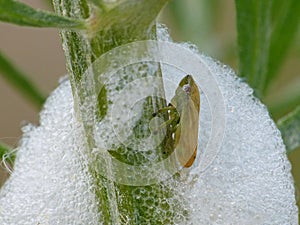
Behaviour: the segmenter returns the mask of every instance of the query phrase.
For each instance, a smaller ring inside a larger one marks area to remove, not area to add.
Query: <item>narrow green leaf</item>
[[[0,142],[0,156],[1,160],[3,156],[4,155],[10,151],[10,148],[4,144]]]
[[[14,161],[15,157],[15,156],[12,152],[11,148],[6,145],[5,144],[0,142],[0,159],[1,161],[6,154],[7,159],[12,162]]]
[[[239,67],[239,72],[240,76],[245,77],[247,81],[255,91],[256,95],[261,96],[265,85],[267,72],[268,56],[270,46],[271,32],[271,18],[272,0],[251,0],[247,1],[241,0],[236,0],[237,26],[238,35],[239,57],[240,62]]]
[[[17,90],[24,94],[27,98],[37,106],[40,108],[44,102],[45,101],[45,97],[44,96],[32,82],[27,78],[25,74],[16,68],[0,51],[0,75],[1,75],[13,86],[17,88]]]
[[[299,147],[300,147],[300,104],[295,110],[279,120],[277,124],[277,125],[281,132],[283,139],[284,142],[286,146],[287,150],[288,153],[294,150]]]
[[[13,0],[0,0],[0,21],[7,22],[15,24],[24,26],[43,27],[52,27],[70,29],[85,29],[86,27],[85,21],[73,18],[69,18],[57,15],[53,13],[35,9],[27,5],[17,1]]]
[[[252,0],[246,1],[240,0],[236,0],[237,26],[238,35],[239,57],[240,64],[239,67],[239,72],[240,76],[245,77],[248,82],[254,89],[256,95],[263,97],[269,85],[276,76],[277,72],[283,61],[286,52],[294,38],[300,21],[300,1],[296,0],[283,1],[279,0],[267,0],[263,1],[259,0]]]
[[[276,76],[278,70],[281,66],[288,49],[296,38],[298,29],[300,24],[300,0],[290,0],[286,1],[278,0],[274,0],[272,11],[272,32],[269,55],[268,68],[266,78],[267,76],[265,87],[266,91],[272,81]]]

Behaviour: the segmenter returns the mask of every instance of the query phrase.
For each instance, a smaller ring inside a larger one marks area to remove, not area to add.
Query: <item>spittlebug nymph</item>
[[[175,94],[166,110],[162,109],[160,111],[162,112],[167,110],[170,115],[170,120],[165,122],[164,125],[174,124],[174,120],[176,125],[174,126],[172,138],[174,139],[174,145],[176,157],[179,162],[183,167],[187,168],[191,166],[194,162],[197,154],[198,138],[199,117],[200,107],[200,97],[199,90],[192,76],[187,74],[180,82],[176,90]]]

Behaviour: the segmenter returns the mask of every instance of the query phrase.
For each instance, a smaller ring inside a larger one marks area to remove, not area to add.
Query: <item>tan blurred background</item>
[[[47,95],[57,86],[59,77],[66,74],[65,62],[60,39],[57,29],[45,29],[22,27],[9,24],[0,23],[0,48],[2,52],[12,60],[14,64],[24,71],[33,82]],[[38,125],[39,110],[28,101],[18,92],[11,86],[0,76],[0,101],[1,105],[0,116],[0,140],[3,142],[12,146],[17,146],[19,138],[22,134],[21,130],[22,124],[30,122]],[[45,1],[37,0],[26,0],[25,2],[37,8],[50,10]],[[0,183],[4,180],[0,176]]]
[[[0,49],[6,55],[20,68],[27,73],[29,78],[47,95],[57,86],[59,77],[66,75],[65,61],[58,32],[56,29],[43,29],[22,27],[9,24],[0,23]],[[231,66],[236,70],[237,66],[237,60],[234,0],[214,0],[216,8],[215,15],[211,15],[215,18],[212,22],[207,22],[205,19],[207,15],[203,14],[196,15],[195,20],[201,20],[205,21],[197,27],[193,24],[181,31],[171,18],[171,11],[167,8],[161,16],[161,20],[168,25],[173,38],[178,41],[190,41],[196,43],[200,46],[200,50],[213,57]],[[23,96],[12,87],[0,76],[0,101],[1,105],[0,116],[0,141],[16,147],[22,134],[21,130],[22,124],[27,122],[38,124],[39,110],[22,97]],[[288,53],[293,56],[288,58],[280,72],[279,79],[272,85],[269,98],[272,98],[272,92],[276,96],[283,86],[283,84],[299,79],[300,72],[300,53],[293,48]],[[300,188],[300,151],[288,155],[293,165],[293,174],[298,185]],[[51,10],[46,0],[24,0],[22,1],[36,8]],[[2,169],[2,176],[0,173],[0,184],[6,179]],[[214,36],[206,36],[209,31]],[[209,0],[198,0],[204,3]],[[188,3],[194,0],[184,0]],[[202,42],[197,40],[205,40]]]

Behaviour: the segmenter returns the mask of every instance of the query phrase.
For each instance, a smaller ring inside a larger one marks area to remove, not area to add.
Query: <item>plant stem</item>
[[[98,107],[103,105],[109,106],[107,98],[107,91],[110,87],[105,85],[97,96],[97,102],[91,95],[95,94],[93,88],[84,83],[86,72],[95,60],[106,52],[118,46],[134,41],[152,39],[156,40],[156,29],[153,25],[156,18],[161,9],[168,0],[138,0],[122,1],[113,8],[107,11],[95,10],[95,4],[91,8],[87,1],[83,0],[53,0],[54,8],[57,13],[64,16],[87,19],[90,21],[91,27],[88,33],[84,33],[69,31],[62,31],[61,34],[67,62],[67,68],[69,72],[75,101],[75,105],[78,117],[83,123],[87,140],[87,151],[91,158],[90,167],[90,171],[93,176],[96,187],[95,192],[99,205],[99,210],[102,216],[101,222],[105,224],[143,224],[148,223],[163,224],[167,223],[171,225],[177,209],[182,214],[180,202],[171,205],[164,200],[171,198],[179,198],[177,193],[173,193],[172,188],[167,184],[160,183],[148,186],[132,186],[117,183],[101,175],[97,167],[101,162],[105,162],[105,168],[101,168],[107,174],[112,177],[114,176],[111,160],[91,153],[96,148],[94,137],[95,124],[105,119],[107,111],[102,109],[107,107]],[[145,130],[141,131],[139,126],[149,122],[152,114],[158,109],[166,106],[165,100],[150,96],[150,99],[144,101],[143,108],[143,113],[136,126],[137,134],[142,134]],[[131,149],[122,145],[118,145],[108,150],[115,158],[126,163],[140,164],[144,161],[139,158],[140,154],[136,152],[131,159],[129,154],[120,154],[125,150],[130,153]],[[156,65],[156,71],[155,76],[161,77],[160,65]],[[116,79],[121,80],[126,84],[130,82],[121,76]],[[168,210],[170,214],[160,215],[161,212]],[[93,103],[91,107],[87,109],[87,102]],[[98,120],[95,120],[95,112],[98,112]],[[161,150],[159,147],[156,153],[160,155]],[[106,127],[101,127],[105,132]],[[103,82],[105,81],[99,80],[96,82]],[[148,200],[150,195],[151,201]]]

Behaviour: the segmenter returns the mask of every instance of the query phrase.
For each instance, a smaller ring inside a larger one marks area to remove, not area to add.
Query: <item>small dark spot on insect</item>
[[[189,96],[191,92],[191,86],[187,84],[183,86],[183,89]]]

